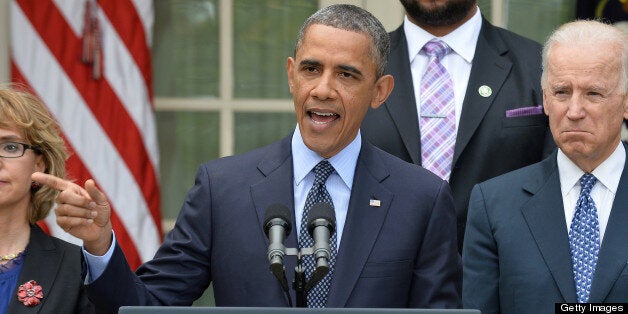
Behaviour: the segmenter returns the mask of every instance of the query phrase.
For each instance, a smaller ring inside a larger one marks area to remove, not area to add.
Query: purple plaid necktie
[[[598,218],[596,206],[590,194],[591,191],[597,180],[592,174],[584,174],[580,179],[581,191],[577,201],[574,215],[569,233],[569,239],[573,265],[574,279],[576,286],[577,298],[579,303],[586,303],[589,298],[591,286],[597,262],[600,245],[600,234]]]
[[[421,92],[420,123],[422,166],[436,174],[444,180],[449,180],[454,151],[456,132],[454,98],[453,85],[450,75],[440,61],[451,49],[443,42],[439,40],[433,40],[425,44],[422,50],[428,55],[429,61],[427,69],[421,81]]]
[[[314,247],[314,241],[308,232],[308,224],[307,226],[309,211],[315,203],[323,202],[329,204],[333,207],[333,203],[330,195],[325,186],[326,181],[334,170],[333,166],[328,161],[324,160],[316,165],[313,170],[315,177],[314,183],[307,196],[301,221],[301,226],[298,240],[300,248],[309,247]],[[330,238],[331,257],[329,263],[329,273],[307,293],[307,306],[311,308],[325,308],[333,275],[337,251],[337,234],[335,231]],[[303,264],[305,269],[306,277],[309,281],[312,276],[315,262],[313,255],[305,255],[303,258]]]

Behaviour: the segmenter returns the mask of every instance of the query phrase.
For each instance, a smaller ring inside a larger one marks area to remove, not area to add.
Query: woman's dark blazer
[[[30,239],[27,249],[24,263],[11,299],[9,304],[7,313],[15,314],[26,313],[94,313],[94,309],[84,292],[83,281],[86,268],[81,250],[79,246],[72,244],[46,234],[38,225],[32,225]],[[29,308],[18,300],[17,292],[20,285],[34,279],[43,289],[43,297],[40,304]]]

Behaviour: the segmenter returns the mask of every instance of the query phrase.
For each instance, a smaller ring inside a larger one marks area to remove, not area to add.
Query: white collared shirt
[[[591,191],[591,196],[596,206],[600,230],[600,244],[602,242],[620,180],[626,161],[626,152],[622,143],[620,142],[614,152],[591,173],[598,179]],[[559,173],[567,230],[569,232],[574,214],[576,205],[581,189],[579,179],[585,173],[559,149],[557,157],[557,162]]]
[[[421,49],[426,43],[435,38],[442,40],[452,49],[452,52],[445,56],[441,62],[447,70],[452,78],[454,89],[456,124],[456,128],[458,128],[463,103],[469,79],[471,68],[482,23],[481,13],[478,7],[474,16],[455,30],[448,34],[442,37],[436,37],[414,24],[405,15],[403,26],[408,45],[408,53],[410,61],[417,112],[421,112],[420,104],[421,104],[420,86],[422,77],[426,71],[429,58]]]

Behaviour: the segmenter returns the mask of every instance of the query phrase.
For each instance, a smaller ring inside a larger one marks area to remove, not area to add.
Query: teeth
[[[313,110],[312,114],[313,113],[320,116],[331,116],[335,115],[335,113],[331,113],[325,112],[327,113],[315,112]]]

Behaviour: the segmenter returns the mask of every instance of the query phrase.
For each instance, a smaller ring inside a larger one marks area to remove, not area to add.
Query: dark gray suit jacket
[[[458,222],[458,241],[461,249],[469,196],[473,185],[490,178],[542,160],[555,146],[549,130],[548,119],[543,113],[509,118],[505,117],[507,110],[542,105],[542,93],[540,85],[541,67],[541,47],[538,43],[492,25],[483,19],[461,114],[454,152],[452,172],[449,182],[453,193]],[[362,131],[367,140],[386,151],[406,161],[421,165],[420,134],[406,39],[402,26],[390,34],[391,50],[386,72],[394,76],[395,86],[391,95],[380,108],[368,112],[362,124]],[[491,87],[492,93],[490,97],[482,97],[477,90],[484,85]]]
[[[471,195],[463,255],[464,274],[463,285],[463,300],[466,307],[480,309],[483,313],[549,313],[554,311],[554,303],[577,303],[568,236],[555,153],[544,161],[490,180],[476,186]],[[589,302],[596,303],[628,302],[628,228],[628,163],[626,163],[619,184],[600,251],[591,290]]]
[[[86,271],[82,253],[80,247],[50,236],[44,233],[37,225],[32,225],[31,234],[24,261],[13,296],[9,304],[7,312],[12,314],[41,313],[94,313],[94,308],[88,301],[83,284],[84,275]],[[43,298],[40,304],[32,307],[27,307],[17,300],[18,286],[34,279],[43,288]]]
[[[113,310],[122,305],[191,305],[213,281],[216,306],[246,306],[287,307],[288,302],[277,279],[270,272],[267,256],[268,240],[263,230],[264,212],[269,205],[279,203],[294,209],[291,135],[283,140],[245,154],[211,161],[199,167],[195,185],[188,193],[174,229],[167,237],[153,260],[146,263],[133,275],[118,247],[102,276],[88,286],[90,297],[98,306]],[[406,163],[364,142],[357,163],[348,212],[327,305],[331,307],[460,307],[461,265],[456,243],[455,214],[450,190],[446,182],[415,165]],[[288,282],[293,283],[296,257],[287,255],[285,262]],[[297,247],[296,227],[292,213],[292,231],[286,241],[286,247]],[[381,206],[368,206],[371,199],[381,200]],[[296,305],[293,290],[290,297]]]

